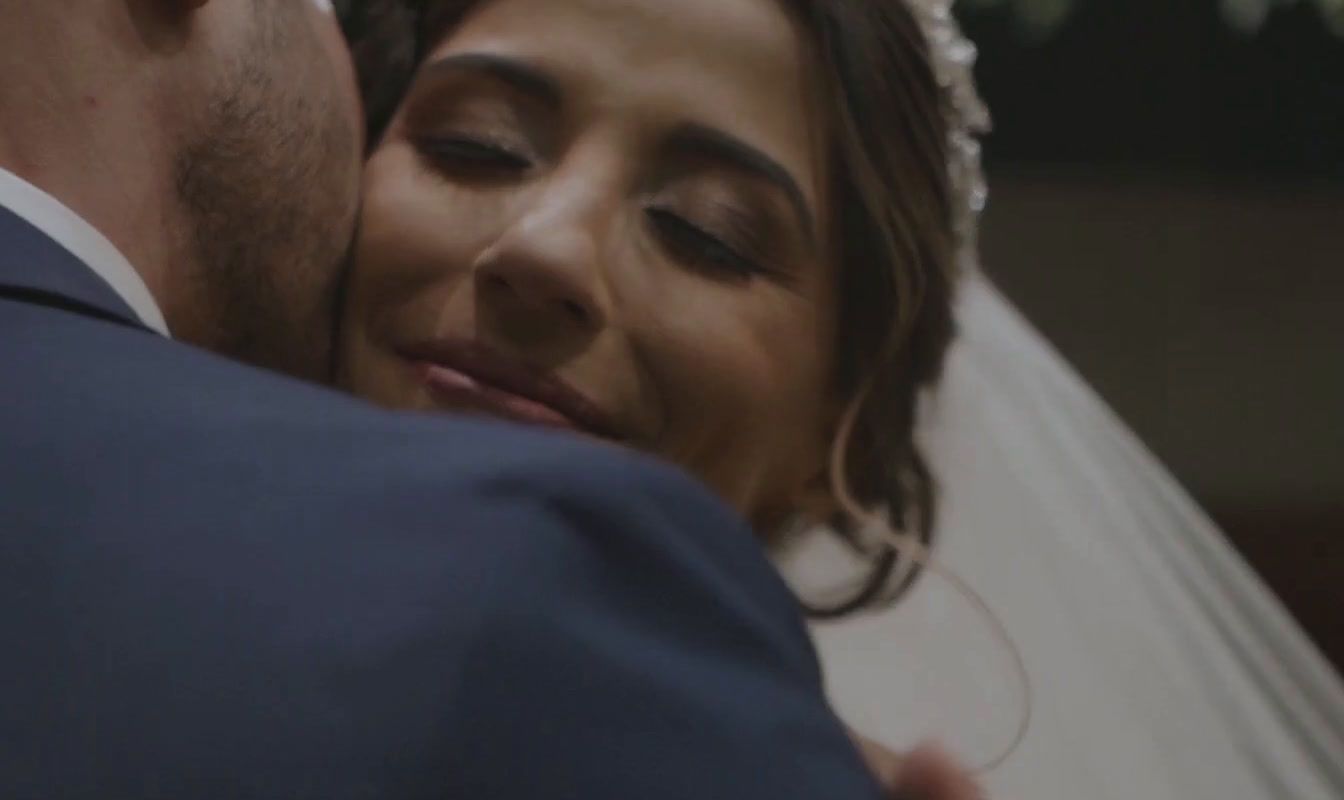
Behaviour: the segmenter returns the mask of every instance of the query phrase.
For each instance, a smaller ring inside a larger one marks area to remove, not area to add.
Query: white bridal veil
[[[976,137],[989,128],[989,116],[973,85],[974,48],[957,27],[950,0],[906,0],[929,40],[931,65],[945,92],[956,231],[969,278],[959,302],[960,339],[953,345],[942,386],[923,409],[920,436],[941,491],[935,561],[978,592],[1008,631],[1032,683],[1032,726],[1007,762],[984,777],[994,800],[1344,800],[1344,684],[1206,516],[1081,380],[974,267],[976,222],[986,196]],[[1011,655],[982,615],[941,575],[928,573],[893,610],[815,628],[833,700],[847,723],[897,749],[931,736],[974,765],[992,762],[1012,739],[1025,704]],[[806,597],[853,572],[833,537],[810,537],[780,563]]]
[[[1018,751],[984,779],[995,800],[1341,800],[1344,796],[1344,685],[1218,530],[1083,382],[981,275],[975,275],[960,300],[961,337],[953,349],[941,391],[930,401],[921,435],[942,491],[936,559],[975,588],[1001,619],[1025,660],[1034,690],[1032,727]],[[897,748],[934,734],[972,763],[989,759],[1010,740],[1023,702],[1010,659],[968,603],[937,575],[926,575],[908,597],[888,612],[815,628],[834,703],[853,726]],[[842,559],[818,539],[786,567],[803,581],[825,581]]]

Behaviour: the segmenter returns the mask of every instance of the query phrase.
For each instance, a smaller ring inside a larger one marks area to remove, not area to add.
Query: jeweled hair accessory
[[[948,127],[948,173],[953,196],[953,225],[957,239],[959,264],[965,271],[978,267],[978,235],[979,219],[988,199],[988,185],[983,171],[980,138],[992,129],[991,115],[976,88],[973,71],[978,53],[976,46],[964,35],[952,11],[953,0],[905,0],[921,28],[928,45],[930,62],[943,94]]]

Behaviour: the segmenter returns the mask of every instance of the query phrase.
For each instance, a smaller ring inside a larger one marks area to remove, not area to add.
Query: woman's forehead
[[[635,50],[664,50],[670,45],[680,45],[680,50],[710,53],[721,50],[721,45],[731,45],[735,52],[760,51],[753,54],[763,57],[787,48],[795,29],[780,0],[486,0],[475,4],[469,16],[473,28],[490,27],[517,33],[520,27],[540,38],[565,40],[568,34],[579,32],[586,36],[612,34]]]

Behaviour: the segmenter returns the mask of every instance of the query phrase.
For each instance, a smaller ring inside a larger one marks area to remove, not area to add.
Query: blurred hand
[[[856,734],[851,734],[858,745],[865,760],[878,778],[891,800],[983,800],[984,795],[969,773],[944,751],[933,745],[922,745],[909,753],[899,754],[877,743]]]

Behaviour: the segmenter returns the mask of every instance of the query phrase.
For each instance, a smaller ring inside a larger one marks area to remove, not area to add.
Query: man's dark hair
[[[374,148],[383,129],[394,113],[419,61],[419,24],[423,3],[419,0],[338,0],[335,5],[356,66],[360,90],[365,104],[368,129],[368,148]]]

